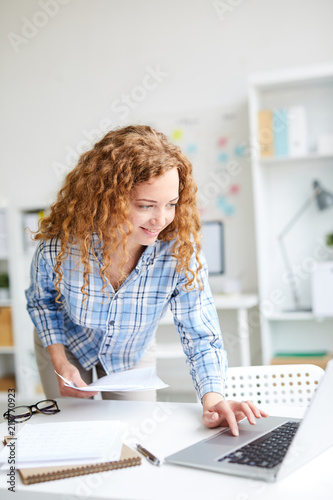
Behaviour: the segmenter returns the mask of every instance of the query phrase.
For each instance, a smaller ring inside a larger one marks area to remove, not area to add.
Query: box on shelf
[[[323,135],[318,138],[318,145],[317,150],[318,148],[318,154],[325,155],[333,155],[333,133],[329,134],[327,134]]]
[[[3,391],[7,392],[10,389],[16,389],[16,385],[15,376],[13,375],[5,375],[1,377],[0,378],[0,389],[1,393]]]
[[[313,312],[316,316],[333,317],[333,299],[332,301],[333,293],[333,261],[326,261],[324,262],[318,262],[316,267],[311,275],[312,297],[312,306]]]
[[[280,157],[285,157],[289,155],[288,125],[288,108],[273,108],[273,125],[274,147],[274,152],[275,156]]]
[[[288,115],[289,123],[288,132],[289,154],[291,157],[304,156],[308,153],[308,142],[307,133],[306,112],[304,106],[291,106],[288,110]]]
[[[8,257],[8,235],[6,219],[6,214],[4,211],[0,210],[0,258],[7,259]]]
[[[313,364],[325,369],[328,362],[330,360],[333,358],[333,353],[329,353],[325,351],[326,352],[304,353],[277,353],[271,360],[272,365],[297,364]]]
[[[272,157],[274,154],[273,129],[273,115],[271,110],[260,110],[258,113],[258,129],[260,149],[260,153],[261,157]]]
[[[0,307],[0,346],[13,346],[13,338],[12,323],[11,308],[9,307]]]
[[[24,239],[24,248],[25,252],[29,254],[33,254],[36,248],[37,244],[32,238],[34,232],[38,231],[40,218],[41,220],[45,214],[42,208],[37,210],[30,210],[23,212],[22,218]]]

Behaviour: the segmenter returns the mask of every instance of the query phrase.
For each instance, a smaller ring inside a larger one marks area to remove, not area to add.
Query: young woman
[[[59,396],[90,397],[95,393],[78,391],[65,386],[54,370],[80,387],[90,383],[94,365],[98,377],[111,373],[155,364],[154,339],[159,321],[168,307],[172,312],[196,391],[203,404],[203,422],[209,427],[228,424],[237,435],[237,421],[246,416],[251,423],[264,414],[250,402],[224,401],[223,392],[227,363],[216,311],[207,280],[207,267],[200,245],[200,226],[191,164],[178,147],[168,142],[164,135],[147,126],[129,126],[109,133],[90,150],[82,155],[77,165],[68,175],[55,203],[42,221],[35,239],[39,241],[31,267],[31,284],[26,293],[28,310],[36,329],[35,342],[40,374],[46,396],[52,398]],[[104,393],[103,397],[113,399],[135,399],[152,398],[156,395],[146,391],[134,393]]]

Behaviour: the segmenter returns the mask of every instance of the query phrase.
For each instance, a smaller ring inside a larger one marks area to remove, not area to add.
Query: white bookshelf
[[[319,161],[324,160],[333,160],[333,155],[327,154],[310,153],[306,156],[284,157],[277,157],[265,158],[261,158],[260,161],[263,165],[278,164],[291,163],[308,162],[312,163],[317,160]]]
[[[293,311],[292,293],[286,279],[285,269],[278,242],[278,236],[290,219],[311,195],[313,181],[318,180],[325,190],[333,191],[333,155],[319,153],[318,146],[319,136],[333,133],[333,63],[320,66],[288,70],[252,75],[249,79],[249,112],[251,143],[251,158],[254,198],[260,319],[263,363],[269,363],[276,352],[305,352],[325,350],[333,351],[333,318],[318,318],[311,312],[311,274],[316,263],[330,258],[324,243],[325,235],[333,230],[333,207],[321,213],[313,202],[284,240],[292,266],[296,270],[298,290],[302,304],[310,311]],[[261,157],[258,144],[259,131],[258,126],[258,114],[259,110],[294,106],[300,105],[304,107],[307,119],[307,153],[302,156],[288,157]]]
[[[250,323],[249,318],[251,309],[258,305],[258,296],[254,294],[213,294],[214,303],[217,311],[228,310],[235,311],[237,318],[237,329],[234,334],[238,347],[240,359],[240,365],[245,366],[251,366],[250,337]],[[157,357],[161,359],[168,359],[184,357],[180,341],[167,343],[169,342],[157,342]],[[169,309],[160,322],[159,326],[173,325],[174,322],[172,313]]]
[[[26,308],[25,290],[29,287],[29,280],[30,266],[33,250],[33,243],[27,249],[26,239],[26,235],[24,231],[25,223],[25,214],[30,214],[39,211],[42,205],[30,205],[32,206],[10,207],[8,210],[8,218],[11,230],[9,234],[9,245],[10,249],[9,264],[11,288],[12,318],[13,322],[14,342],[14,363],[17,392],[17,401],[24,400],[34,400],[41,396],[40,389],[40,381],[34,353],[33,338],[33,325]]]
[[[11,307],[12,302],[11,299],[7,298],[9,299],[0,299],[0,307]]]
[[[14,342],[12,338],[12,334],[10,324],[10,317],[12,310],[11,288],[10,265],[10,260],[9,229],[8,211],[7,207],[3,206],[0,209],[0,274],[9,275],[9,288],[0,288],[0,311],[1,315],[0,336],[0,375],[1,381],[0,400],[7,400],[7,391],[9,387],[13,388],[13,383],[11,379],[16,373],[16,351]],[[12,341],[13,345],[9,345]]]

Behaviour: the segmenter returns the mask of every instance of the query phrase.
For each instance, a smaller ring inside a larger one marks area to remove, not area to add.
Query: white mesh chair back
[[[292,406],[308,406],[317,387],[319,381],[325,370],[315,365],[307,364],[297,364],[295,365],[274,365],[242,367],[232,367],[228,368],[226,390],[225,395],[226,399],[231,399],[240,401],[249,400],[253,401],[257,405],[273,404]]]

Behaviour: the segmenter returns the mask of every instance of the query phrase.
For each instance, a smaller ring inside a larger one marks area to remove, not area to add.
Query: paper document
[[[68,387],[74,388],[81,391],[101,391],[105,392],[122,391],[137,391],[161,389],[168,387],[157,375],[155,367],[148,367],[146,368],[134,369],[110,374],[103,377],[85,387],[78,387],[70,381],[67,380],[56,372],[57,375],[65,381],[65,385]]]
[[[94,463],[118,460],[120,458],[123,441],[126,433],[126,427],[122,422],[103,420],[99,421],[86,421],[60,422],[37,424],[26,423],[15,436],[15,447],[17,451],[16,464],[17,468],[74,464]],[[8,468],[8,448],[4,447],[0,453],[0,462],[3,468]]]

